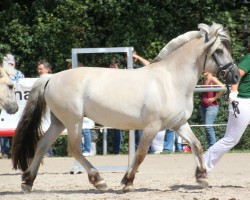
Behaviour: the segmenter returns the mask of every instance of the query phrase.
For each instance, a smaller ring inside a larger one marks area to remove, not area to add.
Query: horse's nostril
[[[238,80],[241,78],[237,75],[235,75],[235,79]]]

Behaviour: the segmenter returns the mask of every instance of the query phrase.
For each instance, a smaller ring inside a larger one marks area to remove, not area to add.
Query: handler
[[[227,127],[226,132],[223,138],[218,141],[211,147],[207,151],[204,156],[207,172],[210,172],[219,161],[225,153],[234,147],[239,141],[245,130],[250,122],[250,48],[249,46],[248,53],[239,64],[239,70],[241,77],[241,79],[239,83],[235,85],[232,85],[232,90],[229,96],[229,103],[230,101],[229,109],[229,113]],[[234,112],[232,103],[238,103],[238,107],[239,113],[235,115],[235,110]]]

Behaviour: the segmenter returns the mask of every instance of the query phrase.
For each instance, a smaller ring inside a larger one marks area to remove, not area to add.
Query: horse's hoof
[[[27,185],[25,184],[21,184],[22,191],[25,193],[30,193],[32,189],[32,186]]]
[[[129,186],[124,186],[123,191],[123,192],[128,193],[126,192],[131,192],[135,191],[135,189],[133,185],[127,185]]]
[[[199,178],[201,179],[197,179],[197,183],[198,183],[200,187],[205,188],[209,187],[208,179],[204,178]]]
[[[103,180],[100,181],[94,184],[95,188],[102,191],[106,191],[108,188],[106,182]]]

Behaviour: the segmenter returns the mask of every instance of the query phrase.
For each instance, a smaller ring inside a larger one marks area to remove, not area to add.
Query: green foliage
[[[106,1],[100,0],[96,1],[90,0],[86,1],[74,0],[43,0],[27,1],[5,1],[0,4],[2,11],[0,11],[0,43],[10,45],[12,53],[16,56],[18,67],[24,72],[27,77],[31,76],[36,76],[36,64],[39,59],[45,58],[53,65],[53,72],[57,72],[65,69],[65,59],[71,58],[71,48],[77,48],[133,46],[140,54],[149,59],[153,59],[167,42],[181,34],[191,30],[196,30],[199,23],[210,23],[214,21],[221,23],[229,28],[232,38],[232,43],[235,59],[238,60],[243,56],[242,39],[238,37],[243,33],[243,27],[248,18],[247,13],[249,13],[247,6],[236,1],[220,1],[215,4],[212,0],[202,1],[193,0],[185,1],[154,1],[150,0],[144,1],[136,1],[132,0],[126,1],[110,0]],[[84,65],[99,66],[108,66],[110,59],[91,56],[81,56],[80,60]]]
[[[52,147],[53,151],[53,156],[58,156],[63,157],[61,156],[66,156],[68,155],[67,148],[67,136],[65,135],[63,135],[59,137],[53,145]]]

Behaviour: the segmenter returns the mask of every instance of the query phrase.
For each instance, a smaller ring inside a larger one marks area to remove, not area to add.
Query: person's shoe
[[[161,151],[154,151],[153,154],[161,154],[163,152]]]
[[[70,174],[74,174],[73,175],[77,174],[81,174],[83,170],[81,166],[76,166],[78,165],[74,166],[73,167],[70,171]]]
[[[10,157],[10,156],[6,154],[2,154],[2,158],[5,159],[9,159]]]
[[[185,153],[191,153],[191,149],[187,146],[189,145],[184,145],[182,151]]]
[[[90,153],[88,152],[83,152],[82,156],[83,155],[85,157],[86,157],[90,156]]]
[[[161,154],[171,154],[174,153],[169,150],[166,150],[166,149],[162,151]]]

